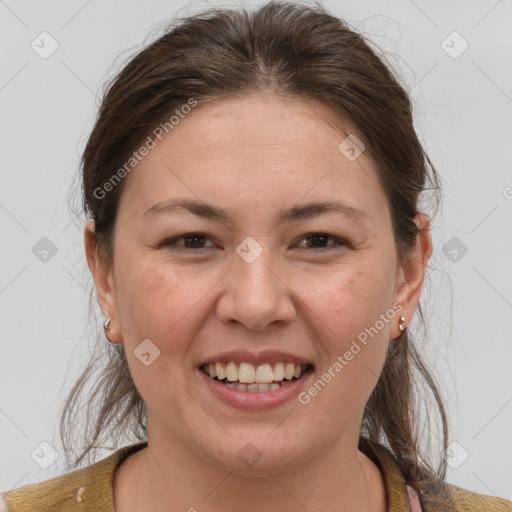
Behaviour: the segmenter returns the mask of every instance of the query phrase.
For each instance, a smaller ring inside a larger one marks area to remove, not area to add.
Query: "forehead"
[[[137,207],[139,216],[155,203],[173,197],[186,195],[191,198],[212,202],[217,201],[223,205],[227,202],[245,201],[258,202],[267,208],[297,202],[301,199],[342,200],[355,207],[374,209],[382,208],[384,198],[373,163],[363,152],[357,159],[350,159],[340,149],[340,145],[352,131],[349,124],[345,123],[347,132],[343,134],[336,124],[337,120],[327,106],[316,100],[302,100],[271,95],[255,95],[230,98],[199,104],[176,125],[142,160],[131,173],[121,201]]]
[[[318,100],[307,98],[302,99],[261,93],[245,96],[234,96],[215,101],[202,103],[184,117],[167,138],[174,134],[174,145],[178,145],[181,141],[194,142],[194,147],[200,151],[211,153],[226,151],[233,151],[249,153],[272,154],[287,153],[290,158],[290,152],[309,153],[317,158],[326,158],[330,161],[333,155],[339,155],[338,144],[354,129],[347,124],[347,134],[341,133],[339,127],[341,122],[326,105]]]

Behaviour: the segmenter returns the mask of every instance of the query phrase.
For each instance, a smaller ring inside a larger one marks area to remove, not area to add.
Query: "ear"
[[[113,274],[112,270],[108,268],[104,260],[98,252],[97,248],[94,222],[90,221],[86,225],[84,229],[84,240],[87,262],[94,279],[97,294],[98,302],[102,311],[106,318],[111,318],[108,334],[108,339],[113,343],[119,343],[123,341],[120,326],[116,321],[117,315],[117,304]]]
[[[432,254],[433,249],[430,228],[430,219],[426,214],[420,213],[415,218],[415,222],[419,229],[416,239],[416,244],[411,256],[403,265],[399,270],[398,275],[397,288],[394,300],[398,302],[402,305],[402,309],[398,314],[398,318],[404,315],[405,321],[402,325],[407,326],[410,322],[413,316],[420,298],[426,271],[427,264]],[[398,326],[398,321],[390,331],[390,336],[393,340],[401,334]]]

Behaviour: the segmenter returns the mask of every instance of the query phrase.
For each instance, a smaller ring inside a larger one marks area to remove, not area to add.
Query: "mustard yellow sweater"
[[[147,446],[147,440],[121,448],[97,463],[84,468],[35,484],[31,484],[0,494],[0,512],[115,512],[112,489],[112,479],[117,466],[130,455]],[[386,490],[388,512],[409,512],[411,509],[405,481],[391,453],[384,448],[376,445],[378,449],[373,453],[366,453],[377,465],[383,474]],[[453,485],[448,485],[450,497],[446,499],[446,503],[439,508],[438,512],[453,510],[460,512],[512,512],[512,501],[474,493]]]

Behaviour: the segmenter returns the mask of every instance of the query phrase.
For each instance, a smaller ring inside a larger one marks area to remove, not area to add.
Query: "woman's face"
[[[155,443],[174,443],[208,461],[242,469],[246,457],[260,457],[258,468],[278,468],[350,445],[356,447],[364,408],[383,366],[389,339],[399,336],[399,316],[404,315],[409,323],[417,302],[430,249],[427,234],[416,265],[405,270],[398,265],[388,204],[368,156],[339,145],[346,137],[321,118],[330,112],[320,103],[257,95],[197,105],[131,172],[120,201],[115,230],[113,268],[96,267],[97,292],[106,317],[112,317],[110,339],[124,342],[131,374],[148,410],[149,437]],[[281,363],[304,363],[312,367],[294,383],[268,386],[269,391],[240,391],[207,377],[201,367],[218,362],[228,375],[236,368],[239,380],[282,380]]]

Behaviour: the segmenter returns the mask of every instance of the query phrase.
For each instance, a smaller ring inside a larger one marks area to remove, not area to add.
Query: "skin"
[[[389,208],[372,163],[364,154],[351,162],[337,148],[345,136],[329,122],[331,111],[319,102],[259,94],[197,105],[131,172],[121,197],[115,230],[113,266],[107,266],[96,251],[93,222],[87,224],[84,231],[87,259],[95,280],[99,303],[106,318],[112,318],[108,335],[114,343],[124,342],[132,378],[147,406],[149,447],[129,457],[116,472],[113,487],[116,511],[148,510],[249,511],[273,510],[314,512],[328,510],[386,511],[383,478],[375,464],[357,449],[364,408],[383,368],[388,342],[399,335],[399,316],[404,315],[409,323],[417,305],[432,247],[428,217],[420,213],[416,220],[421,229],[415,250],[406,264],[399,264],[394,243]],[[235,409],[217,399],[197,376],[197,366],[208,357],[227,350],[282,350],[307,358],[315,367],[310,386],[347,350],[358,334],[375,323],[397,300],[403,308],[307,406],[292,400],[270,410],[254,412]],[[367,213],[367,223],[358,223],[337,212],[275,225],[274,218],[279,210],[312,201],[341,200]],[[142,219],[144,212],[158,202],[171,198],[195,199],[227,209],[235,219],[232,226],[183,211]],[[184,250],[183,246],[159,246],[166,239],[193,232],[209,236],[200,249]],[[264,250],[255,261],[249,264],[234,251],[247,236],[252,236]],[[134,350],[147,337],[160,349],[160,356],[146,367],[134,355]],[[240,463],[236,453],[250,441],[263,456],[251,469]],[[321,232],[346,241],[343,246],[328,238],[320,251],[305,235]]]

